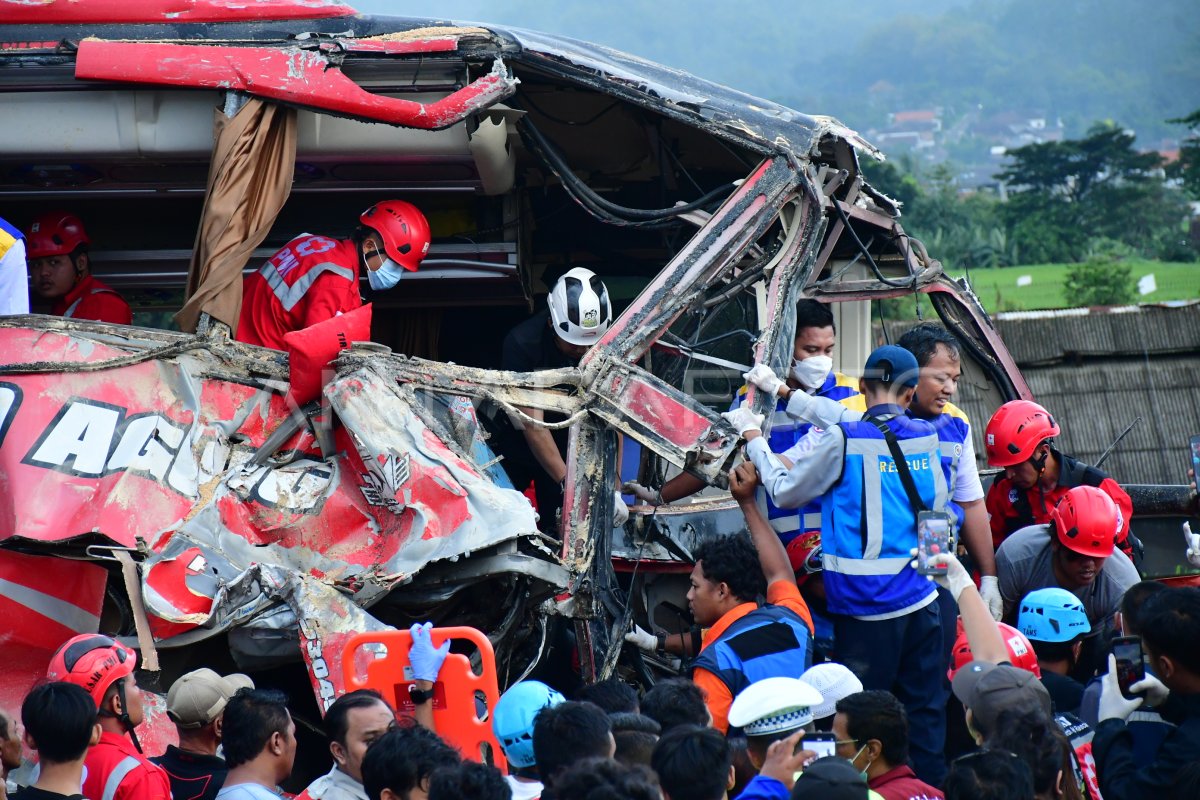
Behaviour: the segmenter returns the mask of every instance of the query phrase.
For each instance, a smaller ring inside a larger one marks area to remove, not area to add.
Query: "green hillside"
[[[998,269],[974,269],[969,276],[972,287],[982,303],[989,312],[1060,308],[1076,305],[1064,296],[1063,288],[1066,274],[1072,265],[1064,264],[1039,264]],[[1149,260],[1130,260],[1135,281],[1152,273],[1157,287],[1156,291],[1138,297],[1138,302],[1157,302],[1200,298],[1200,264],[1164,262]],[[1023,277],[1031,278],[1027,286],[1017,286],[1017,280]],[[962,273],[952,272],[953,277],[961,277]]]

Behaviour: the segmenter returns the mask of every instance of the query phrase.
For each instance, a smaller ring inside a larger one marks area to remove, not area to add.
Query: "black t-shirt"
[[[1070,677],[1043,670],[1041,681],[1051,698],[1056,713],[1063,713],[1076,714],[1080,707],[1084,691],[1084,685]]]
[[[10,800],[85,800],[82,794],[65,795],[40,789],[34,786],[28,786],[18,790],[9,796]]]
[[[529,372],[547,369],[556,369],[577,366],[577,362],[558,348],[555,335],[549,324],[549,310],[543,310],[513,328],[504,339],[502,350],[501,369],[522,372]],[[569,433],[565,430],[553,431],[554,438],[559,447],[560,453],[564,453]],[[562,415],[547,411],[544,416],[547,422],[558,422],[566,418]],[[516,436],[519,445],[523,445],[524,439]]]
[[[189,752],[170,745],[163,755],[149,759],[167,772],[171,788],[172,800],[215,800],[216,795],[223,785],[228,771],[224,760],[220,757]]]

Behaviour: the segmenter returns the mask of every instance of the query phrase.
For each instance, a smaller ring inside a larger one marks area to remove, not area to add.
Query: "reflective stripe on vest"
[[[272,262],[269,260],[260,267],[259,273],[266,281],[268,285],[285,310],[290,312],[312,286],[321,274],[328,271],[353,282],[356,278],[355,271],[351,269],[332,262],[323,262],[312,267],[293,284],[288,284]]]
[[[724,683],[734,698],[748,685],[768,677],[795,677],[807,669],[811,661],[811,633],[803,618],[784,606],[767,605],[756,609],[733,622],[719,638],[704,648],[693,663],[693,668],[704,668]]]
[[[139,760],[132,756],[127,756],[120,762],[116,766],[110,773],[105,782],[103,792],[100,800],[114,800],[118,789],[124,778],[131,772],[140,765]]]
[[[98,287],[91,290],[86,294],[76,299],[67,309],[62,316],[65,318],[72,318],[80,303],[87,297],[98,294],[105,293],[118,294],[115,290],[105,287]]]
[[[822,527],[823,563],[829,610],[833,613],[869,617],[902,611],[926,600],[933,591],[931,584],[909,567],[909,550],[917,544],[914,514],[885,438],[870,421],[858,421],[838,424],[846,439],[843,473],[824,499]],[[895,434],[923,503],[931,509],[959,512],[948,499],[962,444],[941,438],[938,425],[897,415],[885,421]],[[947,439],[956,434],[946,431]]]

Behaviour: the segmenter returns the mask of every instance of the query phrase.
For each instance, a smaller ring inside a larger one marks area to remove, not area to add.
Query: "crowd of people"
[[[694,625],[684,630],[630,629],[628,647],[679,659],[687,676],[659,681],[640,694],[617,677],[581,688],[571,700],[551,685],[528,679],[508,687],[488,716],[508,772],[469,758],[437,734],[431,701],[448,645],[433,647],[428,625],[412,627],[412,715],[400,716],[384,696],[368,688],[341,695],[323,716],[333,767],[300,793],[305,800],[573,799],[751,800],[793,798],[1160,800],[1200,796],[1200,589],[1140,581],[1141,544],[1130,529],[1132,502],[1116,480],[1056,449],[1061,428],[1050,411],[1028,400],[1006,402],[986,424],[986,463],[1003,471],[985,494],[977,469],[969,419],[952,402],[962,370],[957,340],[941,326],[924,323],[870,354],[857,381],[831,370],[836,331],[830,310],[815,300],[799,302],[793,363],[787,377],[755,365],[724,417],[746,441],[745,460],[729,473],[730,491],[745,517],[745,533],[702,540],[695,548],[687,600]],[[18,800],[272,800],[292,773],[298,745],[287,696],[243,677],[201,669],[178,678],[166,698],[179,743],[148,757],[136,736],[145,712],[135,677],[137,652],[108,637],[86,633],[65,643],[16,716],[0,716],[0,754],[5,771],[20,765],[21,745],[36,755],[38,770],[14,795]],[[239,333],[268,346],[289,330],[353,306],[338,300],[365,266],[375,287],[385,289],[418,264],[429,244],[428,226],[415,208],[394,201],[371,207],[351,240],[298,237],[250,279]],[[572,269],[552,289],[548,309],[513,331],[504,343],[505,368],[528,370],[576,364],[613,319],[606,287],[587,269]],[[491,418],[492,438],[516,486],[534,485],[542,520],[553,520],[566,474],[565,438],[543,427],[540,411]],[[86,270],[86,237],[77,219],[40,220],[25,237],[32,256],[49,241],[73,271],[74,282],[58,303],[112,304]],[[657,487],[624,486],[643,505],[669,504],[702,488],[686,473]],[[759,392],[775,400],[771,427],[745,401]],[[945,547],[926,547],[925,531],[950,530]],[[626,509],[614,485],[617,525]]]

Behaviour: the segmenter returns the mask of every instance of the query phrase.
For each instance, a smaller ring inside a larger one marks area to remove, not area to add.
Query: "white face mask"
[[[822,385],[831,371],[833,366],[832,358],[824,355],[817,355],[801,360],[794,360],[790,374],[806,389],[813,389]]]

